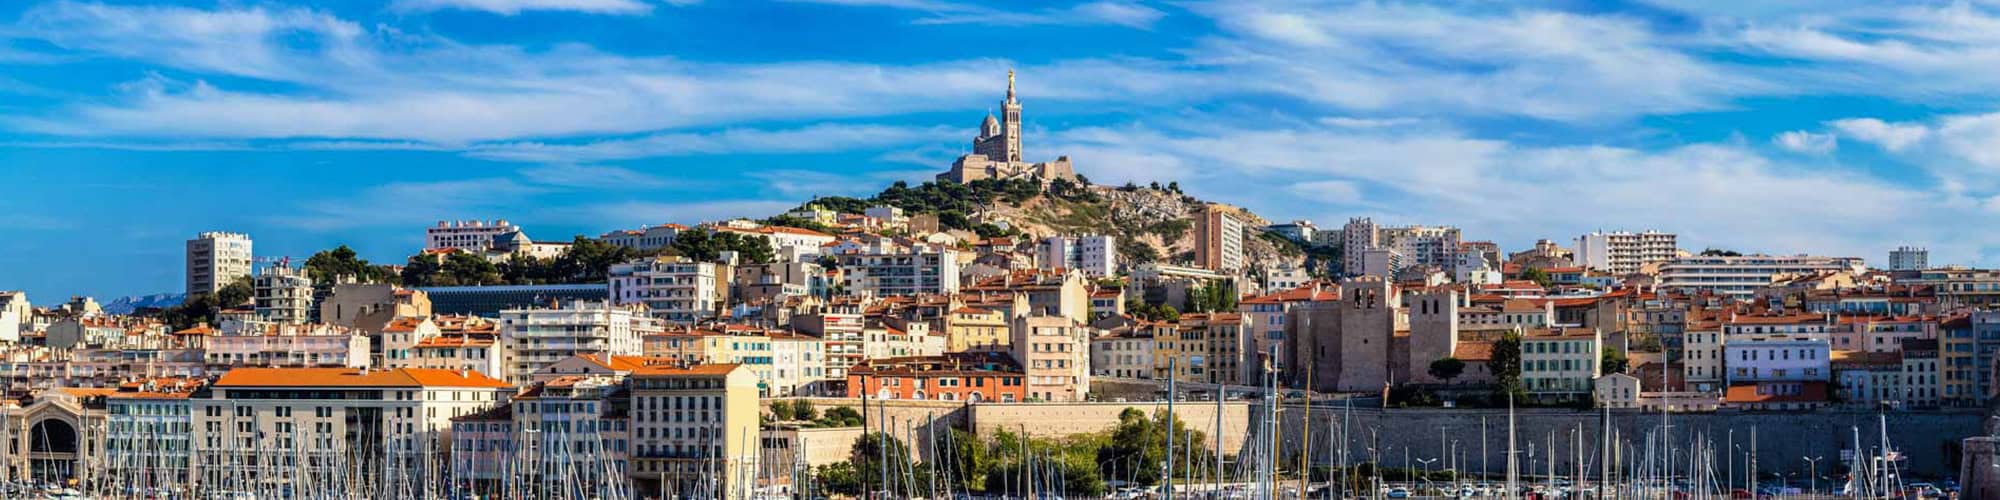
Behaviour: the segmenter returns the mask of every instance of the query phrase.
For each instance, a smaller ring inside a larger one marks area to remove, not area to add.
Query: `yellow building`
[[[754,470],[760,450],[757,440],[760,432],[757,375],[741,364],[708,364],[689,366],[653,365],[636,368],[630,376],[634,478],[651,484],[641,484],[640,490],[679,497],[704,496],[719,498],[745,498],[751,481],[745,474]]]
[[[954,310],[945,315],[945,320],[948,352],[961,352],[975,349],[990,350],[1006,350],[1010,342],[1009,327],[1006,314],[1003,310],[966,306]]]

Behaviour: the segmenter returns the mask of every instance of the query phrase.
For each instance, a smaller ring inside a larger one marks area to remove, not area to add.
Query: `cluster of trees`
[[[654,251],[641,251],[582,236],[576,236],[561,254],[552,258],[539,258],[518,253],[501,262],[492,262],[479,255],[467,253],[454,253],[444,257],[420,253],[409,258],[396,281],[407,286],[467,286],[471,285],[597,283],[605,282],[611,265],[638,258],[659,255],[676,255],[699,261],[715,261],[723,251],[735,251],[743,264],[764,264],[775,260],[775,251],[765,238],[728,232],[714,233],[696,230],[681,232],[670,246]]]
[[[829,409],[823,416],[809,400],[798,400],[794,401],[780,400],[771,403],[771,416],[773,420],[786,422],[797,421],[808,422],[810,427],[819,428],[862,426],[864,420],[861,414],[852,408],[844,406],[839,406]]]
[[[555,258],[539,258],[518,253],[499,263],[489,261],[482,256],[469,253],[454,253],[442,258],[432,255],[420,253],[409,258],[400,275],[401,283],[407,286],[454,286],[516,284],[590,283],[603,282],[611,265],[642,256],[643,252],[578,235],[574,237],[568,248]]]
[[[1521,279],[1529,280],[1540,286],[1547,287],[1552,285],[1553,281],[1552,277],[1545,271],[1536,267],[1527,267],[1522,270],[1521,275]]]
[[[1233,312],[1236,308],[1238,299],[1236,289],[1233,280],[1220,280],[1192,290],[1186,299],[1183,310],[1187,312],[1197,313],[1206,312]]]
[[[1147,303],[1137,296],[1128,298],[1126,306],[1126,312],[1136,318],[1149,321],[1178,321],[1181,312],[1172,305]]]
[[[961,429],[937,430],[937,448],[933,463],[917,463],[906,444],[884,433],[867,433],[851,447],[851,461],[819,467],[813,472],[819,488],[833,494],[860,495],[865,492],[884,491],[934,497],[947,492],[931,491],[934,485],[946,485],[955,493],[1025,497],[1030,488],[1041,494],[1090,497],[1104,495],[1109,478],[1148,486],[1160,483],[1167,441],[1172,438],[1177,453],[1188,453],[1177,459],[1175,471],[1182,478],[1197,476],[1211,468],[1212,454],[1206,453],[1205,434],[1189,429],[1182,420],[1151,416],[1134,407],[1121,411],[1119,426],[1107,432],[1059,439],[1034,439],[1002,430],[989,442]]]
[[[184,298],[180,304],[166,308],[135,311],[135,315],[154,318],[176,330],[189,328],[201,323],[216,324],[216,318],[221,310],[240,306],[249,302],[253,293],[252,279],[248,276],[242,276],[233,280],[214,293],[195,294]]]
[[[962,184],[946,181],[926,182],[914,187],[903,181],[896,182],[873,197],[861,198],[837,196],[816,198],[804,204],[844,213],[862,213],[871,206],[893,206],[912,214],[933,214],[938,217],[941,228],[973,231],[984,237],[1011,236],[1018,231],[986,223],[973,223],[968,214],[977,213],[988,205],[1002,201],[1013,204],[1023,203],[1044,193],[1041,183],[1028,179],[984,179]],[[1062,191],[1067,196],[1095,196],[1076,184],[1071,184]],[[1086,179],[1081,186],[1088,186]]]

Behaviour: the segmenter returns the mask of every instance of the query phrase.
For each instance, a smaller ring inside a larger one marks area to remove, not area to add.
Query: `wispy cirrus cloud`
[[[1780,133],[1773,137],[1772,143],[1785,150],[1797,153],[1822,155],[1833,152],[1838,145],[1836,136],[1832,134],[1795,130]]]
[[[652,11],[653,5],[645,0],[396,0],[389,5],[392,10],[408,12],[425,12],[443,10],[457,10],[480,11],[510,16],[531,11],[562,11],[598,14],[629,15],[645,14]],[[667,4],[682,5],[696,3],[700,0],[668,0]]]
[[[909,10],[924,13],[925,17],[915,20],[919,24],[977,24],[1001,26],[1105,24],[1147,29],[1165,16],[1164,12],[1137,1],[1125,0],[1102,0],[1083,2],[1067,6],[1028,10],[994,7],[968,2],[937,0],[788,0],[793,2],[862,7],[879,7]]]
[[[819,153],[876,149],[913,143],[943,141],[971,134],[970,130],[940,126],[928,127],[908,127],[873,125],[820,124],[795,129],[773,130],[737,128],[705,133],[666,133],[628,139],[614,139],[574,143],[514,142],[482,144],[472,147],[468,154],[477,157],[500,160],[539,162],[586,162],[687,155]]]

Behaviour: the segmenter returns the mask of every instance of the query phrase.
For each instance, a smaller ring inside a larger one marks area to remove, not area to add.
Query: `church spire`
[[[1008,74],[1007,104],[1016,102],[1014,70],[1010,68]]]

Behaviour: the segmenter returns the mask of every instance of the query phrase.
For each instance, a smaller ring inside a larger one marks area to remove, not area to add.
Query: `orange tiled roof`
[[[216,387],[480,387],[504,388],[511,385],[477,372],[466,372],[438,369],[410,368],[365,371],[353,368],[237,368],[227,372],[214,383]]]
[[[1744,383],[1734,384],[1728,387],[1725,394],[1725,401],[1729,403],[1805,402],[1822,402],[1827,401],[1827,384],[1823,382],[1804,382],[1798,394],[1788,395],[1766,394],[1760,394],[1756,383]]]
[[[738,368],[741,364],[706,364],[684,367],[667,364],[641,366],[633,370],[632,376],[670,376],[683,375],[708,376],[725,375]]]

